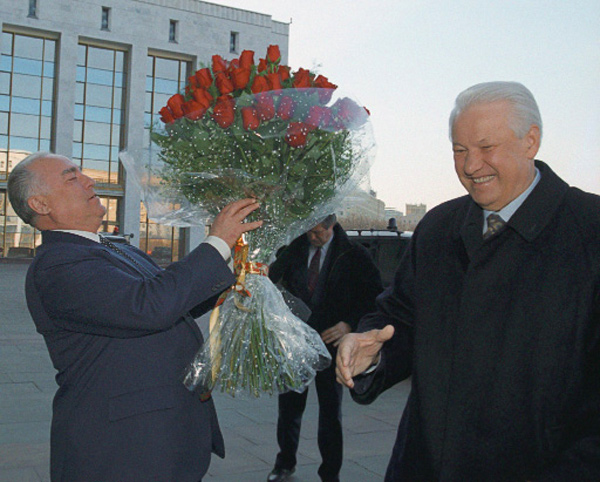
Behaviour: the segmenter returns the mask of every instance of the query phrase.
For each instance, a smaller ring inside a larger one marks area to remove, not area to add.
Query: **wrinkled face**
[[[40,229],[68,229],[95,232],[99,229],[106,210],[95,193],[93,188],[95,181],[82,173],[74,163],[63,157],[50,157],[36,160],[29,168],[41,183],[43,192],[37,194],[28,199],[29,204],[38,214],[36,223]]]
[[[509,126],[512,107],[507,101],[471,105],[456,118],[452,131],[455,168],[460,181],[477,204],[484,209],[498,212],[528,188],[535,176],[534,159],[540,144],[540,135],[538,126],[532,126],[528,132],[522,139],[518,138]]]
[[[328,228],[324,228],[321,223],[307,232],[308,239],[311,244],[315,247],[321,247],[325,245],[331,238],[333,234],[333,225]]]

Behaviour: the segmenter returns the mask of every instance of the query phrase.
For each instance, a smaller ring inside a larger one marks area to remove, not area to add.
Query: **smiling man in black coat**
[[[494,82],[475,85],[459,95],[450,120],[455,169],[469,195],[445,203],[430,211],[418,226],[390,289],[377,300],[378,310],[361,319],[357,334],[347,335],[340,344],[337,362],[338,380],[352,388],[355,399],[365,404],[397,382],[412,375],[412,386],[386,476],[386,481],[499,481],[600,481],[600,197],[569,186],[544,163],[534,160],[540,146],[542,125],[537,103],[527,88],[515,82]]]
[[[270,267],[269,276],[275,283],[279,283],[293,295],[301,299],[313,311],[307,323],[320,334],[335,359],[336,346],[344,335],[354,330],[361,316],[374,309],[376,296],[383,290],[379,272],[366,248],[349,240],[341,226],[337,224],[335,215],[330,215],[326,219],[290,244]],[[319,474],[323,481],[337,481],[342,463],[343,449],[341,413],[342,388],[335,380],[334,365],[316,374],[315,382],[319,403],[318,443],[322,459]],[[284,481],[294,472],[302,416],[305,408],[308,390],[300,394],[293,392],[280,395],[277,437],[280,449],[274,468],[269,476],[268,481]]]

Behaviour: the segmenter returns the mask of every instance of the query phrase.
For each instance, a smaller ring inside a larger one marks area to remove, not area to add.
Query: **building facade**
[[[183,229],[158,225],[148,221],[138,190],[127,179],[118,157],[120,150],[138,150],[150,144],[150,128],[159,121],[157,113],[170,96],[182,89],[188,77],[199,67],[209,65],[212,55],[219,54],[226,60],[239,57],[242,50],[254,50],[260,57],[270,44],[279,44],[283,64],[287,63],[289,24],[275,21],[270,16],[195,0],[0,0],[1,37],[0,42],[0,257],[32,256],[41,239],[39,233],[19,220],[10,206],[6,192],[6,180],[13,167],[29,154],[38,151],[50,151],[69,157],[79,164],[84,173],[95,179],[97,192],[108,209],[101,230],[133,235],[130,241],[165,263],[179,258],[205,236],[197,228]]]
[[[341,206],[337,213],[340,224],[346,229],[380,229],[385,227],[386,220],[385,213],[385,203],[376,197],[376,192],[372,190],[358,189],[343,199]]]

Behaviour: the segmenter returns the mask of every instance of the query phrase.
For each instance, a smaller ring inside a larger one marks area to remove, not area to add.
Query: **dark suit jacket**
[[[366,403],[384,389],[412,374],[412,388],[385,481],[584,481],[600,481],[600,197],[569,187],[546,164],[535,162],[541,173],[541,180],[500,233],[484,242],[482,235],[483,211],[467,196],[445,203],[429,212],[417,228],[396,275],[393,287],[378,299],[378,311],[360,320],[359,332],[391,324],[396,328],[393,338],[383,346],[383,362],[374,375],[356,381],[354,397]]]
[[[156,481],[198,482],[207,470],[211,451],[224,456],[224,447],[212,400],[201,402],[198,393],[189,392],[182,383],[183,373],[202,343],[202,335],[189,312],[197,316],[211,307],[215,296],[234,283],[234,277],[217,250],[206,244],[200,245],[185,259],[162,270],[144,253],[130,246],[120,246],[138,260],[145,270],[100,244],[73,234],[48,231],[42,233],[43,241],[29,269],[26,282],[27,303],[37,329],[44,337],[53,363],[58,372],[56,378],[59,387],[54,399],[51,435],[51,481],[109,482]]]
[[[306,234],[299,237],[280,253],[277,259],[269,268],[269,276],[274,283],[279,283],[292,294],[303,300],[313,311],[307,323],[320,333],[341,321],[348,322],[354,331],[361,316],[375,309],[375,298],[383,290],[380,274],[369,253],[364,247],[351,241],[338,223],[334,227],[334,237],[328,250],[320,273],[318,283],[312,296],[308,292],[307,281],[309,242]]]

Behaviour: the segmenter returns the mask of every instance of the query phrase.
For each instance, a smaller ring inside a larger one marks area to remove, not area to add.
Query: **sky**
[[[216,4],[268,14],[276,21],[290,22],[288,66],[315,69],[369,109],[377,146],[377,155],[370,172],[371,187],[386,205],[404,212],[406,204],[426,203],[427,209],[465,193],[454,171],[451,146],[448,136],[448,117],[458,93],[476,83],[497,80],[520,81],[532,91],[539,105],[544,125],[542,145],[537,157],[550,165],[565,181],[584,190],[600,194],[600,0],[324,0],[211,0]]]

